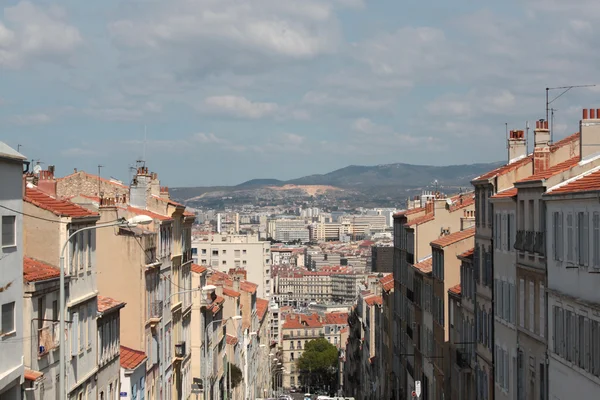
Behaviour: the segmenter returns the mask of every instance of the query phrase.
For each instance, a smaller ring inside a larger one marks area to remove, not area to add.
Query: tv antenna
[[[102,197],[101,190],[101,168],[105,167],[104,166],[99,164],[98,167],[98,197],[100,198]]]
[[[589,84],[587,85],[576,85],[557,87],[546,87],[546,121],[550,120],[549,119],[550,104],[551,104],[563,95],[572,89],[575,88],[594,87],[598,85],[594,84]],[[562,90],[562,92],[551,100],[549,100],[549,90]],[[551,129],[551,140],[552,138],[552,131]]]

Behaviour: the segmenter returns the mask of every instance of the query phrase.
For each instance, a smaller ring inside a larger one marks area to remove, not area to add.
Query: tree
[[[300,380],[304,386],[328,388],[332,391],[337,388],[338,378],[338,349],[323,338],[319,338],[306,343],[303,354],[298,358],[297,365],[300,375]]]

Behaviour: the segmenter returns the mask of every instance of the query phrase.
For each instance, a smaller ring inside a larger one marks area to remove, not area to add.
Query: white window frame
[[[2,248],[12,248],[17,246],[17,235],[16,231],[17,225],[17,217],[14,215],[2,215],[1,222],[2,223],[0,227],[1,231],[0,233],[1,243],[0,243]],[[5,234],[4,229],[9,226],[12,231],[12,242],[4,244]]]

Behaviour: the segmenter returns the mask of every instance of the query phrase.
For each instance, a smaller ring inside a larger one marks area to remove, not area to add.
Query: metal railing
[[[186,343],[187,342],[183,341],[175,344],[175,357],[178,358],[184,358],[186,354]]]
[[[148,308],[148,319],[158,319],[162,317],[163,309],[163,301],[154,301],[149,303]]]
[[[467,354],[459,349],[456,349],[456,362],[458,366],[462,369],[466,369],[470,368],[469,358]]]
[[[543,256],[545,255],[546,245],[545,236],[545,232],[535,232],[535,237],[534,252],[539,254]]]

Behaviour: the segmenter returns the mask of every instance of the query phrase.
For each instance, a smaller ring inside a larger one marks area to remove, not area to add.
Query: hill
[[[336,202],[385,205],[395,203],[399,200],[415,194],[424,189],[433,189],[435,180],[440,190],[447,192],[456,192],[463,188],[471,188],[470,181],[474,178],[501,165],[500,161],[493,163],[455,165],[447,166],[434,166],[399,163],[371,166],[352,165],[324,174],[318,174],[285,181],[274,179],[253,179],[234,186],[171,188],[172,197],[191,206],[219,207],[231,203],[266,205],[289,203],[306,200],[318,196],[325,198],[330,205]]]

